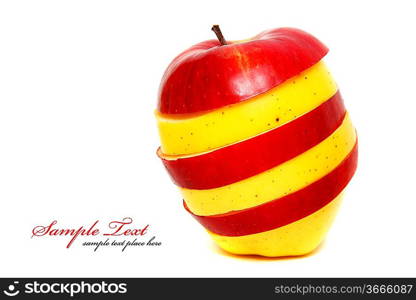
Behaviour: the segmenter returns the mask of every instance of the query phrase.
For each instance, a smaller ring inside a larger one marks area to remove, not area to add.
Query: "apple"
[[[184,195],[184,207],[195,219],[203,225],[217,244],[226,251],[238,254],[254,254],[268,256],[302,255],[314,250],[323,240],[335,216],[345,189],[356,169],[358,156],[357,138],[337,86],[322,60],[329,50],[318,39],[303,31],[291,28],[282,28],[265,31],[250,39],[234,42],[226,41],[217,25],[212,27],[218,39],[202,42],[179,54],[170,64],[164,74],[159,89],[158,104],[155,112],[162,144],[157,153],[175,184],[179,187]],[[316,164],[320,162],[326,162],[321,168]]]

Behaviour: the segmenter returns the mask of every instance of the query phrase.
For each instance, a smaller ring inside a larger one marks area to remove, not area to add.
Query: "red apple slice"
[[[164,114],[186,114],[210,110],[246,100],[267,91],[310,67],[322,59],[328,53],[328,48],[313,36],[301,30],[290,28],[280,28],[263,32],[251,39],[243,42],[228,43],[222,46],[218,40],[210,40],[195,45],[175,58],[168,67],[163,77],[159,91],[158,110]]]
[[[323,207],[335,198],[346,186],[352,177],[356,169],[358,156],[358,147],[356,143],[353,149],[350,153],[340,165],[330,173],[306,187],[298,191],[288,195],[257,206],[246,209],[213,216],[197,216],[190,211],[184,201],[184,207],[208,230],[219,235],[228,236],[240,236],[258,233],[274,229],[286,225],[309,215]]]
[[[293,158],[321,142],[335,131],[343,121],[346,111],[340,94],[338,91],[334,96],[313,110],[286,124],[247,140],[210,152],[195,156],[173,159],[163,156],[158,149],[158,154],[175,184],[181,187],[191,189],[209,189],[231,184],[258,174]]]

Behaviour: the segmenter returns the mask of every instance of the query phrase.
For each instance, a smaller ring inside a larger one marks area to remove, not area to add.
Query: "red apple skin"
[[[288,123],[255,137],[205,154],[173,160],[164,159],[159,150],[158,154],[175,184],[183,188],[196,189],[210,189],[234,183],[258,174],[295,157],[321,142],[333,133],[341,124],[345,116],[346,112],[341,96],[338,91],[335,95],[311,111]]]
[[[292,28],[280,28],[262,32],[250,40],[245,42],[222,45],[216,40],[211,40],[199,43],[182,53],[173,60],[165,72],[159,89],[158,110],[164,114],[187,114],[207,111],[243,101],[265,92],[312,66],[322,59],[328,53],[328,48],[313,36],[303,31]]]
[[[349,182],[356,170],[358,157],[358,145],[357,141],[353,149],[340,165],[330,173],[304,188],[298,191],[288,195],[257,206],[246,209],[213,216],[198,216],[192,213],[184,202],[185,209],[190,213],[208,230],[219,235],[226,236],[240,236],[258,233],[274,229],[291,223],[307,216],[322,208],[329,203],[338,195],[339,195]]]

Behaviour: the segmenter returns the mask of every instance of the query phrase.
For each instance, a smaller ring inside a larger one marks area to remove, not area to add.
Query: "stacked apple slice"
[[[240,42],[226,42],[219,33],[219,41],[211,40],[195,45],[175,58],[166,71],[161,83],[158,107],[156,113],[161,141],[158,153],[171,177],[182,193],[185,207],[208,231],[219,246],[232,253],[272,256],[303,255],[315,249],[323,239],[334,218],[344,189],[354,174],[357,163],[357,141],[356,134],[337,87],[322,59],[329,50],[313,36],[299,30],[288,28],[281,28],[264,32],[251,39]]]

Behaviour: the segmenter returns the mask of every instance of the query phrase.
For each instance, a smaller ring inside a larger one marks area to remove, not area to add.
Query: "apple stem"
[[[211,29],[216,35],[221,44],[222,45],[226,45],[227,43],[220,29],[219,25],[213,25]]]

